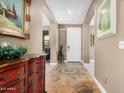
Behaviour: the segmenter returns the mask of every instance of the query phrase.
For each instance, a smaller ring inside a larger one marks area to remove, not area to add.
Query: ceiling
[[[43,15],[42,18],[43,16],[42,26],[50,26],[50,22],[48,18],[44,13]]]
[[[82,24],[84,20],[88,10],[92,1],[93,0],[46,0],[46,2],[48,5],[50,9],[54,15],[56,19],[59,24]]]

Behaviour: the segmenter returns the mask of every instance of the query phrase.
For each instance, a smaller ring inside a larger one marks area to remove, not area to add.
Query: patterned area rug
[[[79,70],[78,68],[74,67],[61,67],[60,69],[59,67],[59,72],[66,75],[71,75],[78,74]]]
[[[68,63],[60,63],[55,66],[51,69],[46,77],[46,87],[47,93],[101,93],[95,83],[90,75],[83,65],[82,63],[76,62],[70,62]]]

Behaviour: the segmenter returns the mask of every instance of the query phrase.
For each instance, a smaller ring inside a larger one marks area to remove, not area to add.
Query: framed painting
[[[97,16],[97,38],[102,38],[112,35],[116,34],[116,0],[102,0],[102,2],[99,8],[98,7]]]
[[[94,34],[90,34],[90,45],[92,48],[95,44],[95,35]]]
[[[0,34],[7,35],[15,36],[20,37],[26,38],[27,34],[27,32],[25,30],[25,0],[0,0]]]

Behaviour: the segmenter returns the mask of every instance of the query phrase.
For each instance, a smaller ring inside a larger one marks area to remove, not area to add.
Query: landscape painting
[[[12,32],[14,31],[19,32],[23,32],[24,26],[23,28],[24,21],[23,23],[24,19],[24,0],[0,0],[0,30],[6,29],[7,31],[8,29],[10,34],[12,30]]]
[[[99,29],[104,32],[109,30],[110,28],[110,23],[111,25],[110,20],[110,0],[106,0],[105,4],[103,6],[100,10],[101,12],[99,14]]]
[[[112,34],[116,34],[114,33],[117,31],[113,30],[113,26],[116,30],[116,9],[115,10],[116,7],[116,4],[115,6],[113,5],[117,3],[115,3],[115,0],[103,0],[98,10],[98,14],[97,21],[98,19],[97,24],[97,37],[101,37],[105,36],[103,37],[108,36]],[[110,10],[112,10],[112,7],[114,10],[115,8],[114,12]],[[115,7],[114,9],[113,7],[114,7]]]

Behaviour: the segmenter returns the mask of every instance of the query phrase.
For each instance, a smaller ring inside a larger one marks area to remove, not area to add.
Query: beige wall
[[[31,28],[29,29],[31,29],[30,33],[31,31],[31,36],[29,40],[28,40],[17,38],[6,36],[1,36],[0,34],[0,43],[4,41],[10,42],[11,43],[25,46],[29,48],[31,53],[42,53],[42,37],[41,39],[42,33],[41,34],[42,28],[42,0],[32,0],[31,9]],[[40,12],[37,12],[38,11]]]
[[[124,41],[124,0],[117,0],[118,4],[116,5],[118,6],[117,13],[117,34],[113,36],[107,37],[103,39],[99,40],[96,41],[95,56],[95,61],[96,61],[95,65],[96,69],[95,68],[96,76],[97,78],[106,89],[108,93],[124,93],[124,50],[119,50],[118,47],[118,42],[120,41]],[[105,77],[106,79],[106,85],[105,82]]]
[[[59,26],[59,46],[63,45],[64,49],[64,57],[65,61],[67,57],[67,48],[66,50],[67,46],[67,34],[66,27],[63,27]]]
[[[82,26],[82,42],[81,40],[82,44],[82,59],[85,63],[89,63],[89,60],[94,59],[95,54],[94,56],[95,47],[94,49],[94,47],[90,47],[90,35],[91,33],[95,33],[95,28],[94,27],[90,25],[90,23],[95,13],[96,5],[97,4],[99,4],[101,0],[93,0],[88,11]]]
[[[89,35],[90,37],[89,32],[89,24],[83,24],[82,31],[82,36],[81,34],[82,42],[81,40],[82,44],[82,59],[85,63],[89,63]]]
[[[83,24],[82,31],[82,42],[81,40],[82,44],[82,59],[85,63],[89,63],[89,60],[94,60],[95,52],[94,54],[95,48],[95,47],[90,45],[90,36],[91,34],[95,34],[95,28],[94,27],[89,25],[90,24]]]
[[[46,2],[44,0],[43,4],[44,2],[43,8],[43,12],[47,17],[50,22],[49,30],[50,42],[50,52],[51,50],[50,55],[50,61],[54,63],[57,62],[57,58],[58,44],[58,37],[59,39],[58,32],[58,24],[54,15],[53,15]],[[45,29],[44,26],[43,29]]]
[[[94,34],[95,36],[95,30],[94,26],[90,26],[89,24],[89,58],[90,60],[94,60],[95,58],[95,46],[93,44],[91,47],[91,33],[93,35]],[[94,41],[94,43],[95,43],[95,42]]]
[[[46,4],[43,0],[32,0],[31,9],[31,32],[30,30],[31,34],[30,39],[26,39],[28,40],[24,39],[17,38],[6,36],[0,36],[0,43],[4,41],[11,42],[9,43],[20,45],[25,46],[29,48],[29,53],[42,53],[42,30],[45,29],[47,29],[42,26],[42,17],[43,13],[46,14],[46,15],[50,21],[51,24],[49,28],[50,32],[50,39],[51,45],[50,43],[51,51],[51,61],[53,62],[58,62],[56,61],[57,59],[58,42],[58,25],[54,17]]]
[[[118,49],[118,45],[119,41],[124,41],[124,10],[123,12],[124,6],[124,0],[117,0],[117,34],[112,36],[108,37],[98,40],[96,40],[95,45],[95,75],[96,77],[104,87],[107,91],[107,93],[124,93],[124,88],[123,90],[124,82],[124,50],[122,50]],[[86,36],[81,38],[83,43],[82,42],[83,50],[82,48],[83,54],[83,59],[87,58],[86,59],[86,62],[88,62],[88,58],[92,58],[90,56],[93,54],[90,54],[90,47],[88,51],[88,46],[88,33],[91,33],[89,32],[85,32],[84,30],[91,31],[89,26],[87,25],[83,25],[83,30],[82,36]],[[87,22],[86,20],[85,24],[89,24],[90,23],[89,21]],[[89,17],[88,16],[85,18],[89,20]],[[95,27],[91,29],[94,30],[95,30]],[[94,9],[91,11],[95,11]],[[99,2],[95,3],[98,4]],[[87,36],[84,35],[86,34]],[[90,14],[89,12],[88,14]]]
[[[58,45],[58,24],[54,23],[56,24],[51,24],[50,29],[50,44],[51,56],[50,54],[51,58],[51,60],[50,58],[51,62],[55,63],[56,61],[57,63],[57,59]]]

